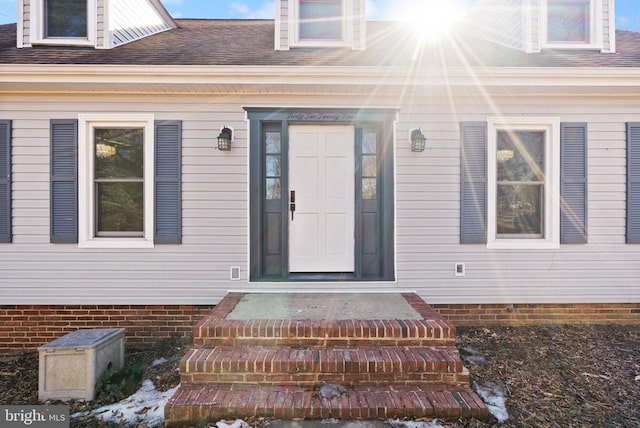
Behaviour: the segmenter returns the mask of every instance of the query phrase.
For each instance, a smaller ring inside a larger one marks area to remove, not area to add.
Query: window
[[[560,124],[558,119],[545,119],[529,118],[525,119],[489,120],[488,165],[488,246],[495,248],[557,248],[559,243],[560,135]]]
[[[33,0],[31,21],[33,25],[32,41],[36,44],[95,46],[95,39],[97,15],[96,0]]]
[[[95,225],[95,236],[103,236],[144,237],[144,128],[99,128],[95,127],[93,138],[95,156],[94,163]]]
[[[592,0],[547,0],[546,5],[543,34],[545,35],[547,47],[566,48],[580,48],[599,47],[601,40],[598,22],[602,22],[601,4]]]
[[[264,136],[265,142],[265,156],[266,170],[265,174],[266,186],[266,200],[280,200],[282,196],[282,169],[281,165],[282,155],[281,134],[280,131],[266,131]]]
[[[300,0],[299,13],[299,20],[300,24],[299,35],[299,40],[342,40],[342,18],[343,14],[342,5],[342,0]]]
[[[291,46],[300,46],[327,47],[344,46],[354,30],[347,23],[352,21],[348,11],[352,9],[351,0],[293,0],[291,9],[292,17],[290,31],[294,36],[291,42]]]
[[[153,141],[153,116],[147,115],[126,116],[120,117],[108,116],[80,115],[79,150],[79,245],[86,247],[146,247],[153,246],[153,194],[154,190]]]
[[[496,168],[496,232],[498,238],[541,238],[544,233],[544,204],[545,184],[544,180],[545,160],[545,133],[541,131],[497,131]]]
[[[55,37],[76,38],[87,38],[87,26],[88,20],[86,0],[45,0],[45,34],[47,38]]]
[[[377,178],[378,174],[377,153],[377,133],[370,131],[363,132],[362,145],[362,200],[373,200],[377,199]]]

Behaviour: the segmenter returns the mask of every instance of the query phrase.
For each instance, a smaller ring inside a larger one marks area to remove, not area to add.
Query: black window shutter
[[[12,211],[11,204],[12,200],[11,185],[12,175],[11,166],[12,162],[11,157],[11,121],[3,120],[0,123],[0,243],[12,243]]]
[[[487,238],[487,124],[483,122],[462,122],[461,127],[461,225],[460,240],[461,244],[486,244]]]
[[[628,123],[627,126],[627,237],[626,242],[629,244],[640,244],[640,123]]]
[[[588,193],[587,153],[588,149],[587,140],[587,123],[561,123],[561,211],[560,238],[561,244],[586,244],[588,239],[587,205]]]
[[[51,120],[50,125],[51,150],[50,169],[51,174],[50,183],[50,237],[51,243],[78,243],[78,237],[78,120]]]
[[[155,244],[182,244],[182,200],[181,191],[182,139],[182,121],[156,121],[155,126],[155,201],[154,205],[155,221],[155,232],[154,240]]]

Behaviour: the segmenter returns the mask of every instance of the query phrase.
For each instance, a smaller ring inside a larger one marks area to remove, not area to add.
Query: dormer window
[[[95,47],[96,29],[96,0],[33,0],[31,20],[35,33],[32,33],[32,44],[90,46]]]
[[[543,24],[545,28],[542,33],[546,38],[545,47],[570,49],[575,48],[601,48],[602,42],[601,29],[598,23],[602,23],[602,11],[601,2],[594,0],[546,0],[546,10],[543,10]]]
[[[365,0],[276,0],[276,10],[274,46],[276,50],[288,50],[294,48],[305,48],[309,47],[326,48],[350,48],[354,50],[364,50],[366,46]]]
[[[45,34],[46,38],[62,37],[65,38],[87,38],[87,33],[88,16],[87,13],[87,0],[45,0],[44,6]]]
[[[299,41],[316,41],[321,40],[342,41],[343,37],[343,9],[342,0],[299,0]]]
[[[590,39],[590,8],[591,10],[590,0],[550,0],[548,4],[548,11],[547,40],[551,43],[589,43]]]
[[[296,47],[334,47],[350,45],[353,34],[353,17],[351,12],[353,8],[353,0],[290,0],[291,8],[290,33],[293,37],[289,46]]]

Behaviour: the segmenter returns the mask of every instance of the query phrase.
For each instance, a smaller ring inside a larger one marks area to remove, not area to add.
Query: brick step
[[[181,383],[234,383],[296,385],[312,388],[318,384],[362,385],[401,384],[421,382],[454,386],[469,385],[469,372],[464,368],[456,347],[379,347],[331,348],[243,347],[218,347],[211,349],[191,349],[180,362]]]
[[[442,318],[406,320],[232,320],[207,317],[194,328],[194,345],[208,347],[221,346],[318,346],[340,346],[345,347],[368,346],[455,346],[455,327]]]
[[[489,416],[486,407],[480,398],[470,388],[438,388],[421,385],[393,386],[383,387],[361,386],[331,391],[311,391],[295,386],[213,385],[182,385],[165,406],[165,417],[170,427],[187,426],[198,423],[228,419],[253,417],[272,417],[285,420],[294,418],[317,419],[337,418],[342,419],[373,419],[429,417],[446,419],[471,418],[485,419]]]

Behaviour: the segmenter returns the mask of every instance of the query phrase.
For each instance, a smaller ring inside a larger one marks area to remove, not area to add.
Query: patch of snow
[[[97,418],[107,422],[113,422],[120,425],[142,424],[149,428],[161,426],[164,421],[164,408],[168,400],[175,393],[179,386],[177,386],[165,392],[157,391],[151,380],[145,380],[139,390],[134,394],[118,403],[101,407],[90,412],[83,412],[72,415],[73,418],[81,418],[92,414]]]
[[[166,363],[168,360],[162,357],[158,359],[157,359],[152,362],[152,366],[155,367]]]
[[[509,418],[505,403],[506,401],[503,390],[499,386],[489,382],[483,385],[479,385],[474,382],[473,385],[474,389],[483,400],[487,406],[488,411],[496,418],[499,424],[504,423]]]
[[[475,349],[471,347],[464,347],[460,349],[460,354],[462,359],[464,363],[471,365],[476,365],[485,366],[488,364],[487,361],[481,353]]]
[[[401,421],[397,419],[393,420],[389,419],[390,420],[385,421],[394,428],[445,428],[437,422],[437,418],[429,422],[417,421]]]
[[[221,420],[216,423],[216,427],[219,428],[250,428],[250,425],[244,421],[240,419],[238,419],[230,424],[226,421]]]
[[[347,392],[347,388],[341,385],[331,384],[327,384],[322,386],[319,390],[319,395],[323,398],[331,399],[332,398],[341,396]]]
[[[330,419],[324,419],[320,421],[320,424],[339,424],[341,421],[337,419],[333,418],[328,418]]]

